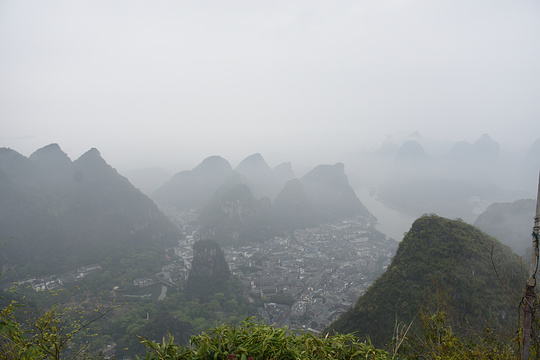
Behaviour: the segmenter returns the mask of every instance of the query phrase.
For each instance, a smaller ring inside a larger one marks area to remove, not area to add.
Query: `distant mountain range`
[[[4,267],[14,266],[20,269],[20,276],[27,274],[47,274],[97,262],[116,256],[123,256],[147,249],[164,248],[175,244],[182,236],[176,227],[166,218],[152,201],[133,186],[101,157],[98,150],[92,149],[73,162],[56,144],[51,144],[36,151],[28,158],[8,148],[0,148],[0,238],[7,243],[1,248],[4,255],[0,261]]]
[[[333,323],[328,330],[343,333],[355,332],[359,336],[367,336],[378,346],[390,343],[396,324],[412,324],[410,337],[420,328],[419,310],[443,311],[455,332],[481,331],[488,328],[492,331],[513,331],[517,317],[518,304],[515,299],[520,299],[522,286],[525,282],[525,270],[518,256],[512,253],[510,248],[476,228],[458,220],[451,220],[437,216],[423,216],[416,220],[404,238],[387,270],[358,300],[355,305]]]
[[[174,245],[182,236],[178,229],[166,218],[151,199],[141,193],[103,159],[97,149],[91,149],[73,162],[56,144],[50,144],[26,157],[8,148],[0,148],[0,238],[7,242],[2,249],[5,256],[1,261],[5,269],[12,265],[29,274],[44,274],[62,271],[116,256]],[[244,159],[234,171],[226,160],[218,156],[209,157],[192,170],[178,173],[156,190],[154,195],[156,203],[182,210],[194,209],[200,213],[199,222],[202,238],[211,238],[221,243],[263,241],[276,234],[340,218],[359,216],[372,217],[350,187],[342,163],[318,166],[300,179],[295,179],[290,163],[284,163],[271,170],[259,153]]]
[[[195,210],[199,211],[203,209],[221,186],[228,186],[241,183],[249,187],[254,197],[258,199],[265,197],[273,199],[283,187],[286,181],[295,177],[289,162],[278,165],[273,171],[267,164],[261,155],[257,153],[245,158],[234,171],[229,162],[219,156],[212,156],[205,159],[192,170],[179,172],[157,189],[152,197],[160,204],[174,207],[179,210]]]
[[[388,163],[386,173],[378,182],[378,199],[396,210],[415,216],[427,213],[435,213],[452,218],[461,218],[472,223],[492,202],[509,202],[521,198],[532,197],[536,189],[536,184],[540,167],[540,140],[533,144],[526,158],[520,159],[502,151],[500,144],[485,133],[473,144],[463,141],[455,143],[446,153],[436,156],[429,155],[424,149],[419,140],[415,138],[403,142],[399,147],[387,141],[376,153],[379,168]]]
[[[503,203],[536,196],[538,173],[540,169],[540,139],[534,142],[525,153],[510,153],[488,134],[481,135],[474,142],[462,141],[451,143],[435,143],[416,132],[401,140],[388,137],[379,149],[373,152],[345,153],[343,159],[347,166],[347,176],[350,186],[359,192],[368,192],[387,207],[414,218],[426,213],[434,213],[451,218],[460,218],[471,223],[493,202]],[[296,178],[290,163],[283,163],[272,169],[258,153],[245,158],[235,169],[224,159],[216,156],[225,165],[223,172],[215,171],[215,178],[205,179],[200,177],[195,169],[177,174],[153,193],[153,197],[158,204],[170,206],[182,211],[192,209],[200,211],[209,204],[218,188],[226,181],[230,183],[241,183],[247,186],[255,199],[269,198],[274,206],[287,181]],[[295,215],[300,222],[307,222],[301,218],[314,218],[306,215],[312,210],[307,209]],[[392,223],[391,218],[386,218],[384,208],[379,214],[382,224]],[[315,207],[314,199],[308,197],[309,205]],[[153,175],[153,180],[160,176],[160,172]],[[282,211],[277,217],[285,220]],[[405,229],[401,229],[395,233],[402,234]],[[304,183],[302,189],[308,195]],[[283,205],[282,198],[277,202]]]
[[[272,170],[260,154],[254,154],[243,160],[234,171],[225,159],[215,156],[206,159],[191,171],[184,171],[175,175],[154,192],[154,199],[159,204],[173,207],[180,211],[191,210],[200,211],[199,222],[202,238],[213,238],[221,243],[228,242],[262,241],[283,231],[288,231],[337,219],[359,216],[373,217],[358,198],[349,183],[342,163],[331,165],[319,165],[299,179],[295,178],[290,163],[281,164]]]

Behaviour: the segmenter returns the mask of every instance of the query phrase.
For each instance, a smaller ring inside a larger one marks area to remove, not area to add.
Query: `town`
[[[387,267],[396,251],[398,243],[375,230],[371,221],[360,217],[336,221],[312,228],[297,230],[284,237],[275,237],[264,243],[255,243],[238,246],[222,246],[231,272],[242,281],[246,295],[253,299],[263,299],[264,307],[258,308],[259,316],[269,325],[286,326],[291,330],[309,331],[316,334],[323,330],[330,323],[355,303],[358,298]],[[189,272],[193,242],[197,240],[197,231],[184,223],[183,229],[189,234],[174,251],[182,260],[183,267],[181,277],[186,279]]]

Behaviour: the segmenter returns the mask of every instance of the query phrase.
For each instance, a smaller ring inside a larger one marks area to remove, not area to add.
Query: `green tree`
[[[63,307],[58,304],[52,306],[47,310],[36,315],[31,315],[27,308],[16,300],[12,300],[0,310],[0,352],[4,359],[59,359],[63,358],[82,359],[92,359],[91,350],[85,340],[93,335],[86,332],[89,326],[113,310],[115,308],[97,308],[89,315],[80,310],[75,310],[68,307]],[[19,310],[23,310],[21,315]]]

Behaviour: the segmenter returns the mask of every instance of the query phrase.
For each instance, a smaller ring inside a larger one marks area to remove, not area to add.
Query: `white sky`
[[[514,151],[530,146],[540,135],[540,1],[466,0],[232,1],[32,1],[0,0],[0,146],[10,147],[26,155],[54,141],[73,159],[95,146],[109,163],[121,170],[156,165],[176,171],[196,165],[205,157],[219,153],[234,164],[256,151],[277,162],[312,156],[338,161],[341,153],[377,148],[388,135],[405,135],[418,130],[422,136],[437,141],[474,141],[487,132],[505,148]]]

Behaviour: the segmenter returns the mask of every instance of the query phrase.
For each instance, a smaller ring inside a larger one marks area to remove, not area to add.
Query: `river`
[[[415,218],[409,215],[401,213],[388,207],[384,204],[377,200],[375,196],[371,196],[368,187],[355,189],[356,194],[361,201],[378,220],[376,229],[383,233],[388,237],[396,240],[401,241],[405,232],[409,230]]]

